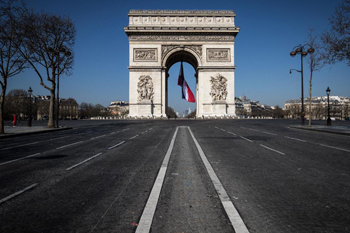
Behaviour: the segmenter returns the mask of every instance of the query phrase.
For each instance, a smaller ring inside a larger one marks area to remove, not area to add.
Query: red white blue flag
[[[187,83],[184,78],[183,69],[183,65],[181,61],[181,64],[179,76],[178,81],[178,85],[182,87],[182,99],[186,99],[189,102],[195,102],[195,98]]]

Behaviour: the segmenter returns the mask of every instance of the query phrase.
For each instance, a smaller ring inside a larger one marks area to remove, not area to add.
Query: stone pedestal
[[[153,114],[153,105],[151,101],[146,101],[142,102],[139,102],[137,105],[137,114],[135,115],[140,116],[152,116]]]
[[[223,116],[227,114],[227,106],[226,101],[216,101],[212,103],[212,115]]]

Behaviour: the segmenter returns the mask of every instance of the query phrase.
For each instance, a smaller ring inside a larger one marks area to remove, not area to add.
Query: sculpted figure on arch
[[[143,75],[139,77],[138,88],[138,101],[153,100],[153,93],[154,95],[153,88],[153,84],[152,79],[150,76],[146,75]]]
[[[211,85],[211,90],[210,94],[212,98],[212,101],[215,101],[226,100],[227,94],[227,79],[223,76],[218,73],[215,77],[211,77],[211,81],[210,79]]]

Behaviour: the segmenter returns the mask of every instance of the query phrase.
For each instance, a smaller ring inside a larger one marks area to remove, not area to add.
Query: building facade
[[[350,97],[333,96],[329,96],[330,113],[330,117],[337,120],[349,120],[350,112]],[[312,101],[311,108],[311,119],[316,120],[323,120],[327,119],[328,115],[328,103],[327,96],[323,96],[319,97],[313,97],[311,100]],[[290,100],[286,101],[284,105],[286,117],[289,118],[300,118],[301,114],[301,100],[296,99],[294,100]],[[309,104],[310,100],[306,98],[304,101],[304,108],[306,115],[307,120],[310,116]]]

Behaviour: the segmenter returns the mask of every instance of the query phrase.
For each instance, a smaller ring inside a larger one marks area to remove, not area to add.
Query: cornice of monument
[[[131,16],[228,16],[232,17],[236,16],[236,15],[233,10],[135,10],[133,9],[129,11],[128,15]]]

